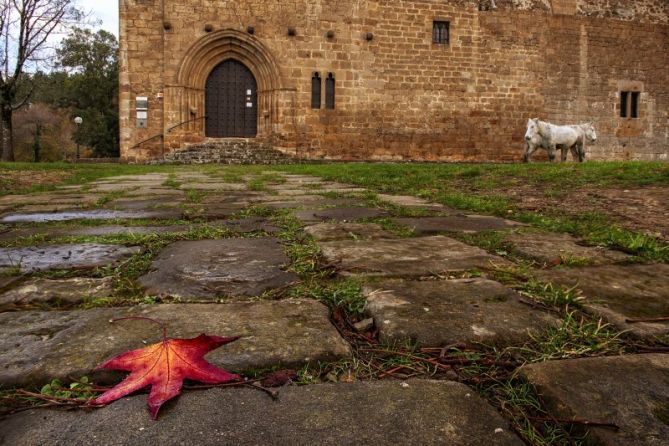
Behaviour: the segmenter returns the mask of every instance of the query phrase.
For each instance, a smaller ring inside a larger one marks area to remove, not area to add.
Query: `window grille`
[[[326,82],[326,109],[335,109],[335,78],[333,73],[329,73]]]
[[[432,41],[436,44],[449,44],[449,22],[445,21],[433,21],[433,37]]]

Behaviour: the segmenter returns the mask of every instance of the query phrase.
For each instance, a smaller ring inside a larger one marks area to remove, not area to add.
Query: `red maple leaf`
[[[150,385],[151,389],[148,400],[149,411],[153,419],[157,418],[158,412],[163,403],[180,394],[184,378],[208,384],[219,384],[241,379],[238,375],[232,374],[211,364],[204,359],[205,354],[221,346],[239,339],[239,337],[225,337],[202,335],[192,339],[168,339],[164,332],[163,341],[140,349],[124,353],[100,365],[97,369],[121,370],[132,372],[122,382],[97,398],[92,404],[107,404]]]

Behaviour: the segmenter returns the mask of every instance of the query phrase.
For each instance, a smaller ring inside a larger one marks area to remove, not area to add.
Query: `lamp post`
[[[75,136],[76,144],[76,160],[79,160],[80,156],[80,127],[83,122],[83,118],[82,118],[78,116],[74,118],[75,125],[76,123],[77,128]]]

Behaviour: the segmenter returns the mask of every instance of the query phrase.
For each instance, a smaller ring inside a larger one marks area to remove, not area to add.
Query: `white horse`
[[[560,126],[547,123],[536,118],[528,120],[527,130],[525,135],[526,145],[526,150],[524,156],[524,161],[528,162],[531,155],[540,147],[548,151],[548,155],[551,162],[555,160],[555,154],[556,148],[561,148],[561,161],[566,161],[568,151],[571,151],[574,159],[578,158],[580,162],[585,161],[585,141],[596,143],[597,135],[595,129],[592,123],[588,123],[577,125],[572,125]]]

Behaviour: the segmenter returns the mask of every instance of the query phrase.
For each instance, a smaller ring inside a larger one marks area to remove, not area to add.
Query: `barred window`
[[[433,21],[433,37],[432,41],[436,44],[449,44],[449,29],[450,23],[446,21]]]
[[[620,117],[625,118],[630,118],[637,119],[639,116],[639,104],[640,92],[636,91],[620,91]]]
[[[319,73],[315,72],[312,77],[311,94],[311,109],[321,109],[322,83],[321,78]]]
[[[326,109],[335,109],[335,78],[333,73],[329,73],[326,82]]]

